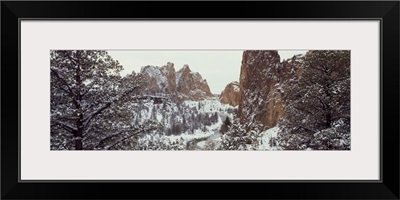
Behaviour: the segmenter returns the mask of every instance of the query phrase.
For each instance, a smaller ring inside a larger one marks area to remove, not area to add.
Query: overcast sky
[[[213,94],[220,94],[227,84],[233,81],[239,81],[241,63],[243,51],[236,50],[228,51],[230,50],[212,51],[208,50],[200,51],[196,50],[174,51],[170,50],[156,51],[152,50],[144,51],[126,50],[124,51],[108,50],[108,53],[124,67],[124,71],[120,73],[123,76],[133,71],[140,72],[141,67],[146,65],[161,66],[166,65],[168,61],[174,63],[175,69],[177,71],[183,67],[183,65],[188,64],[191,70],[195,72],[199,72],[208,83]],[[282,60],[297,54],[303,54],[307,51],[298,51],[286,50],[284,51],[278,51]]]

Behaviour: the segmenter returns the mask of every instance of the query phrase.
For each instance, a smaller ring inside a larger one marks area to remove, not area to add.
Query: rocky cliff
[[[179,92],[180,96],[178,96],[182,99],[201,100],[202,100],[208,97],[212,97],[213,96],[208,85],[207,81],[204,79],[202,77],[198,72],[192,72],[189,67],[188,65],[184,65],[182,69],[179,70],[176,74],[176,81],[177,91]]]
[[[243,53],[240,77],[239,85],[240,89],[238,115],[240,121],[248,127],[252,126],[256,124],[260,124],[267,128],[275,126],[284,113],[284,94],[283,87],[290,79],[295,78],[301,73],[302,56],[295,56],[280,63],[280,57],[277,51],[251,50]]]
[[[176,88],[175,75],[175,71],[174,64],[170,63],[166,65],[161,67],[152,66],[148,66],[142,67],[141,72],[140,72],[143,78],[146,83],[144,88],[144,93],[156,94],[157,93],[164,93],[174,95],[178,94],[177,93]]]
[[[185,65],[183,68],[176,72],[173,63],[166,63],[168,64],[161,67],[153,66],[148,66],[142,67],[141,72],[140,72],[146,84],[142,90],[143,93],[152,94],[165,94],[170,95],[173,100],[194,100],[196,101],[205,99],[212,96],[211,92],[206,80],[204,80],[200,74],[196,72],[191,71],[188,65]]]
[[[220,98],[220,102],[226,104],[228,104],[232,106],[236,106],[239,105],[240,97],[240,90],[239,83],[236,81],[229,83],[221,93]]]

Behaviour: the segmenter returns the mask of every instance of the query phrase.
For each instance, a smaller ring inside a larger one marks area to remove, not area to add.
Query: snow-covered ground
[[[271,139],[276,139],[279,131],[279,127],[274,127],[260,133],[262,135],[261,138],[260,144],[258,148],[260,149],[258,150],[278,150],[277,146],[272,146],[272,148],[270,143]]]
[[[147,102],[137,106],[135,112],[133,113],[136,123],[143,123],[149,120],[155,120],[164,126],[165,130],[171,129],[175,125],[194,127],[194,124],[204,123],[196,119],[199,114],[203,117],[202,119],[207,121],[207,115],[210,121],[217,113],[218,115],[218,119],[214,119],[210,125],[205,125],[197,126],[193,129],[189,129],[179,134],[174,133],[168,134],[159,130],[147,135],[143,136],[142,140],[150,139],[149,140],[156,138],[167,142],[184,141],[184,143],[195,140],[199,141],[208,139],[211,135],[213,140],[220,140],[219,131],[227,116],[232,120],[236,111],[236,108],[225,104],[220,103],[218,97],[212,97],[212,98],[199,101],[192,101],[188,100],[183,102],[181,106],[172,102],[166,105],[159,104],[155,104],[152,102]],[[204,119],[205,115],[206,119]]]
[[[200,101],[192,101],[190,100],[184,101],[184,105],[185,105],[191,108],[198,107],[200,112],[208,113],[212,112],[221,111],[226,111],[230,109],[237,109],[238,106],[234,107],[229,105],[230,104],[224,104],[219,101],[219,97],[211,97],[211,98]]]
[[[206,131],[203,131],[199,129],[196,129],[193,134],[186,132],[179,135],[175,135],[165,136],[164,137],[168,138],[172,141],[178,140],[182,138],[183,139],[186,141],[207,137],[209,137],[218,132],[222,124],[222,122],[220,119],[218,122],[210,126],[206,126]]]
[[[184,131],[180,134],[173,133],[171,134],[167,134],[159,131],[155,131],[151,134],[146,135],[140,139],[145,140],[151,140],[155,138],[169,144],[176,142],[179,142],[183,145],[187,145],[191,143],[199,149],[203,149],[205,147],[208,140],[218,143],[222,141],[222,136],[220,132],[221,127],[227,117],[233,122],[237,108],[229,105],[220,103],[218,97],[214,97],[200,101],[184,101],[181,107],[179,107],[174,103],[172,103],[167,106],[153,104],[151,102],[141,105],[140,114],[136,113],[137,117],[140,117],[139,122],[151,119],[155,120],[162,124],[168,128],[173,127],[176,123],[181,124],[186,121],[186,125],[191,126],[189,123],[198,123],[198,121],[190,121],[192,115],[201,115],[210,117],[216,113],[218,114],[218,121],[215,121],[210,125],[205,126],[201,125],[201,128],[196,128],[193,130],[189,130]],[[256,133],[260,135],[259,144],[256,150],[278,150],[276,139],[279,129],[278,127],[274,127],[260,133]]]
[[[197,143],[197,144],[200,148],[204,148],[206,144],[206,140],[204,140]]]
[[[188,100],[183,102],[181,108],[178,107],[176,103],[172,103],[165,105],[159,104],[155,104],[151,101],[136,105],[136,109],[133,113],[136,123],[143,123],[150,119],[156,120],[162,124],[166,127],[171,127],[173,123],[183,123],[183,118],[188,119],[192,113],[196,114],[207,114],[209,116],[217,112],[222,122],[227,117],[233,120],[233,114],[238,107],[233,107],[227,104],[221,104],[217,97],[212,97],[212,98],[199,101],[194,101]]]

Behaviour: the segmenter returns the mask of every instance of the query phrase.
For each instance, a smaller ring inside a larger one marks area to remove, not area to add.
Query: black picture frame
[[[2,92],[1,139],[1,199],[113,199],[160,199],[203,198],[248,199],[252,198],[271,199],[399,199],[399,10],[400,3],[396,1],[355,1],[351,2],[339,1],[280,1],[229,2],[223,1],[216,2],[206,1],[202,2],[130,1],[109,2],[105,1],[59,1],[1,1],[1,88]],[[380,118],[381,128],[381,181],[337,181],[333,182],[317,181],[148,181],[132,182],[128,181],[102,182],[91,181],[19,182],[19,155],[20,109],[20,85],[19,54],[20,50],[19,35],[20,19],[68,19],[72,20],[89,19],[137,19],[196,20],[235,19],[239,20],[252,19],[262,20],[275,19],[306,19],[310,20],[331,19],[340,20],[359,19],[381,19],[381,114]]]

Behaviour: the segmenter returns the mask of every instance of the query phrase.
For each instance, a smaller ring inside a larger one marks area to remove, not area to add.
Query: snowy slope
[[[170,102],[167,104],[153,104],[153,102],[148,102],[136,106],[137,110],[133,113],[136,123],[143,123],[148,120],[155,120],[162,124],[165,128],[153,131],[141,137],[139,141],[141,144],[141,149],[160,150],[182,150],[187,149],[189,145],[196,146],[201,148],[201,145],[205,145],[205,141],[211,138],[212,140],[219,141],[220,139],[220,129],[226,117],[233,118],[236,111],[236,109],[228,105],[222,104],[218,101],[218,97],[213,98],[200,101],[186,101],[181,104]],[[182,127],[186,127],[186,129],[176,129],[176,126]],[[154,147],[154,143],[158,143],[157,144],[164,147]],[[181,132],[170,132],[178,130]]]
[[[279,131],[279,127],[274,127],[260,133],[262,135],[261,138],[259,149],[260,150],[278,150],[278,147],[276,146],[271,146],[270,142],[272,138],[273,139],[276,139]]]

